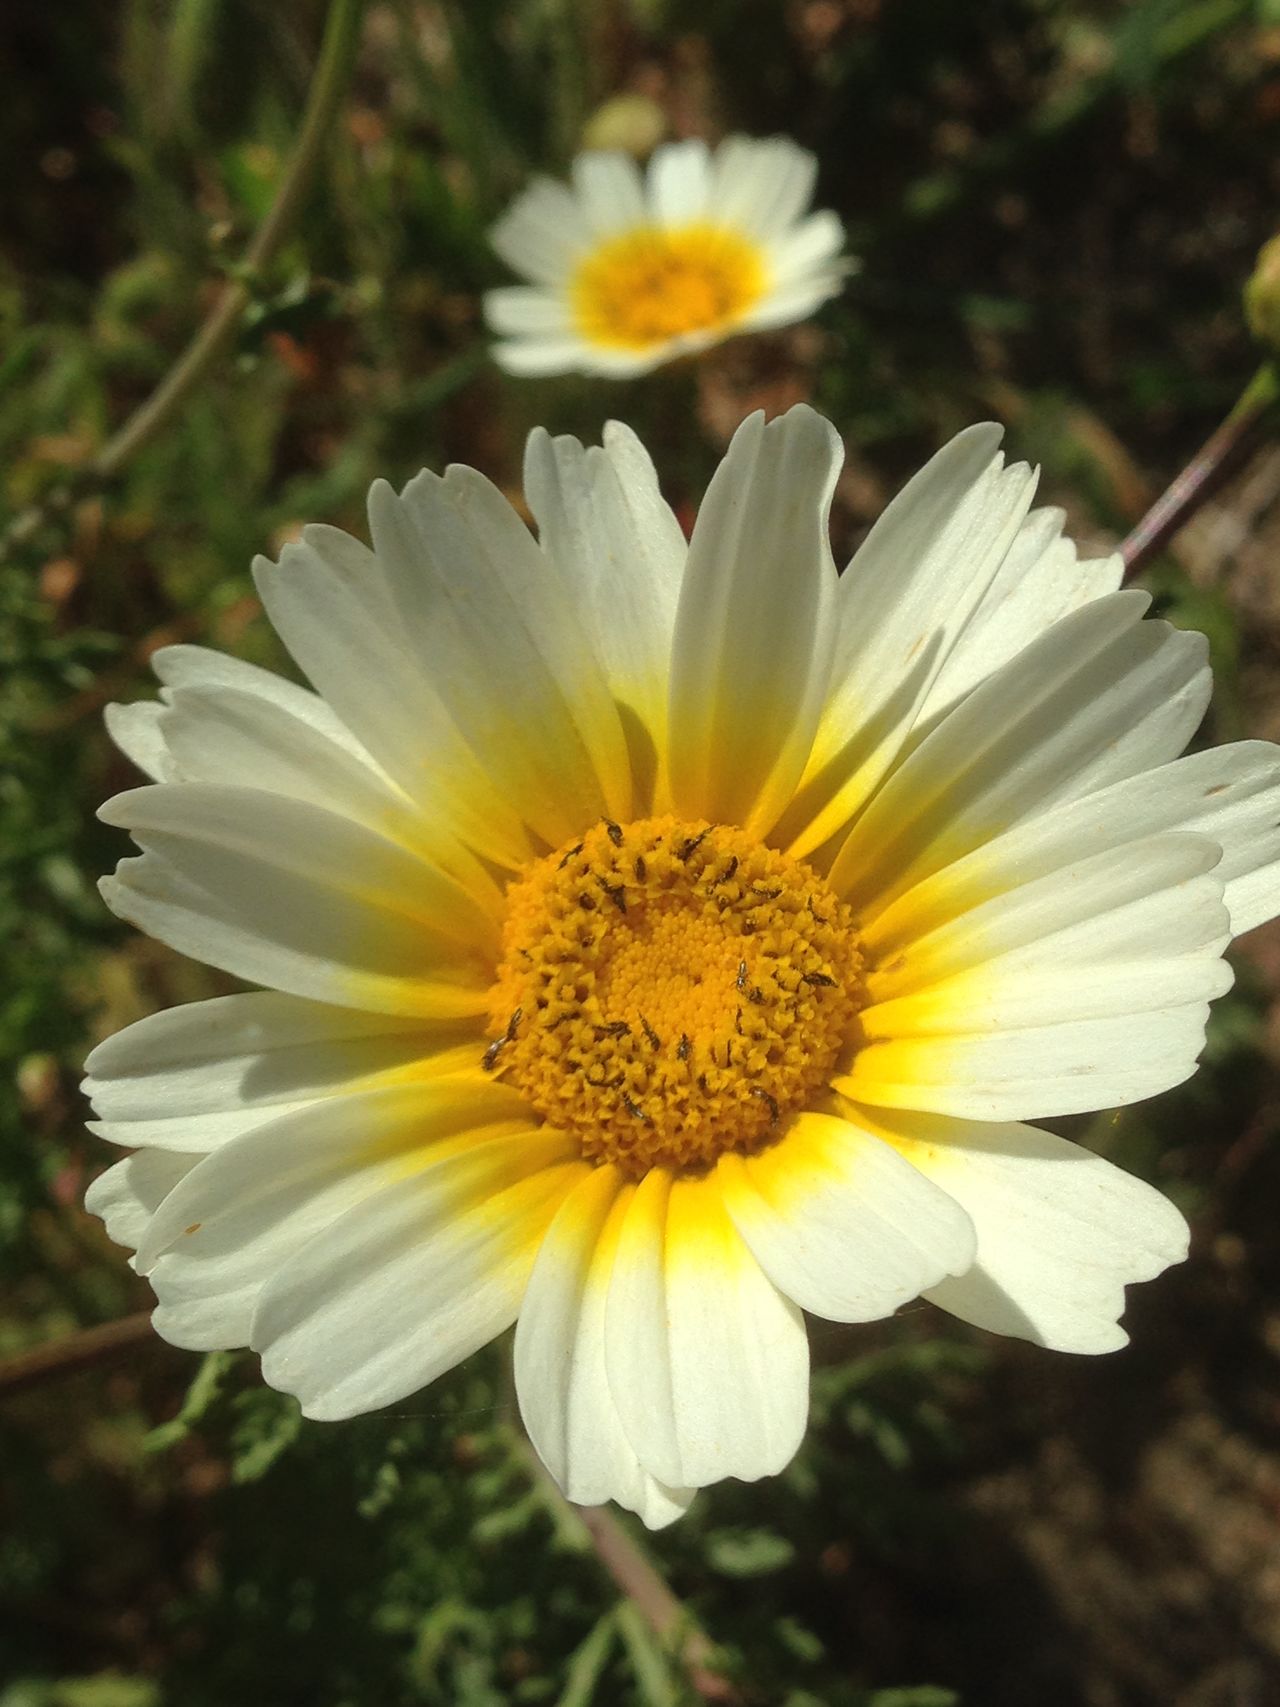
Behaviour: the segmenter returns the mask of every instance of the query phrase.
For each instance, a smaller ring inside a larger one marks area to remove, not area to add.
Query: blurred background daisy
[[[756,140],[735,135],[712,151],[699,139],[659,145],[643,174],[625,153],[584,152],[573,160],[570,187],[542,178],[524,191],[494,227],[491,240],[500,257],[532,283],[488,292],[483,302],[488,323],[503,339],[495,348],[496,359],[511,374],[595,373],[629,377],[741,333],[776,328],[802,320],[839,291],[852,263],[840,254],[844,233],[836,214],[809,210],[818,161],[784,137]]]

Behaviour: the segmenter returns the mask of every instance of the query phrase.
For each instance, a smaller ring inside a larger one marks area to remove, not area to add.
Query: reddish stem
[[[699,1630],[688,1628],[688,1614],[671,1589],[609,1511],[603,1507],[576,1507],[602,1565],[661,1641],[670,1644],[679,1641],[679,1653],[689,1684],[704,1701],[738,1707],[743,1698],[735,1687],[715,1666],[715,1649]]]
[[[1268,362],[1261,367],[1224,421],[1147,512],[1119,546],[1128,579],[1138,572],[1179,530],[1246,457],[1264,433],[1280,392],[1275,364]]]
[[[79,1330],[50,1343],[36,1346],[0,1362],[0,1398],[95,1365],[155,1337],[148,1310],[116,1320]]]

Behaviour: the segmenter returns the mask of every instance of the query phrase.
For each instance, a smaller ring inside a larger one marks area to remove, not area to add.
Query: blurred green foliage
[[[310,519],[360,528],[369,481],[464,459],[515,490],[523,435],[536,421],[591,437],[616,413],[650,440],[671,497],[686,518],[724,439],[744,410],[810,396],[836,420],[852,451],[834,518],[840,549],[851,547],[897,482],[957,425],[995,412],[1086,539],[1121,530],[1227,407],[1253,366],[1236,294],[1274,217],[1280,94],[1280,12],[1267,0],[1003,0],[963,7],[918,0],[382,0],[369,6],[348,102],[280,262],[258,278],[233,352],[111,488],[45,517],[0,571],[0,1356],[146,1305],[145,1291],[76,1205],[104,1156],[83,1133],[74,1078],[89,1043],[145,1011],[225,987],[108,920],[92,885],[122,850],[91,812],[131,775],[99,729],[102,704],[147,693],[146,656],[167,639],[197,639],[288,670],[252,599],[247,564]],[[241,1699],[307,1706],[683,1703],[680,1669],[602,1574],[581,1530],[532,1473],[508,1418],[502,1347],[482,1355],[398,1413],[336,1427],[308,1425],[236,1355],[194,1360],[154,1343],[115,1363],[0,1399],[0,1707],[221,1707]],[[1075,1707],[1105,1656],[1058,1649],[1061,1677],[1029,1671],[1026,1646],[1062,1625],[1011,1587],[1022,1569],[965,1506],[966,1478],[1030,1460],[1044,1426],[1038,1387],[1061,1381],[1083,1410],[1126,1398],[1140,1428],[1160,1383],[1226,1379],[1206,1350],[1228,1295],[1204,1266],[1139,1309],[1147,1351],[1113,1375],[1051,1373],[1036,1354],[982,1346],[923,1307],[874,1330],[815,1329],[814,1430],[799,1460],[773,1485],[717,1488],[652,1549],[752,1701],[795,1707]],[[0,150],[13,172],[0,244],[0,527],[57,492],[168,370],[265,213],[295,132],[324,16],[311,0],[77,0],[0,14]],[[673,131],[787,131],[820,155],[820,201],[841,211],[864,268],[820,324],[636,384],[502,382],[485,357],[477,294],[503,277],[484,233],[532,170],[562,170],[597,104],[623,89],[656,100]],[[1204,1072],[1180,1094],[1078,1127],[1082,1135],[1254,1250],[1251,1194],[1275,1127],[1261,1040],[1272,981],[1263,968],[1220,1005]],[[1169,557],[1149,577],[1164,614],[1209,633],[1220,688],[1209,736],[1233,739],[1274,714],[1276,634],[1244,619],[1231,588]],[[1253,1257],[1228,1303],[1247,1311],[1272,1269]],[[1124,1675],[1108,1702],[1155,1702]]]

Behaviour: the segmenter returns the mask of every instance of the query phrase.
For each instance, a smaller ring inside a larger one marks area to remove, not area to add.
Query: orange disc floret
[[[739,233],[716,226],[696,224],[680,228],[643,227],[608,238],[582,260],[572,282],[571,293],[577,328],[593,343],[620,349],[643,350],[676,337],[727,327],[737,320],[763,296],[768,281],[759,247]]]
[[[849,911],[813,870],[732,828],[665,818],[595,825],[580,842],[533,863],[508,889],[503,960],[491,997],[491,1037],[484,1064],[523,1094],[547,1121],[575,1135],[586,1158],[612,1161],[636,1178],[651,1167],[702,1168],[728,1149],[746,1153],[770,1143],[787,1116],[819,1095],[846,1049],[862,999],[861,958]]]

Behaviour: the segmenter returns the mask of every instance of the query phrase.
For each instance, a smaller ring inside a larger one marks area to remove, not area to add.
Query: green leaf
[[[557,1702],[557,1707],[589,1707],[616,1642],[618,1629],[615,1611],[611,1609],[595,1625],[570,1658],[566,1671],[565,1687]]]
[[[521,1534],[528,1530],[535,1518],[541,1515],[542,1501],[533,1491],[520,1498],[516,1498],[477,1519],[473,1528],[473,1536],[480,1544],[492,1544]]]
[[[798,1659],[807,1664],[816,1664],[822,1659],[826,1651],[825,1645],[815,1633],[793,1616],[784,1615],[774,1621],[774,1630],[781,1645]]]
[[[402,1484],[401,1472],[396,1464],[388,1460],[377,1467],[370,1490],[366,1496],[358,1502],[356,1509],[361,1517],[372,1519],[378,1516],[390,1506],[400,1491]]]
[[[30,1680],[14,1683],[0,1695],[0,1707],[158,1707],[160,1697],[158,1687],[150,1680],[105,1673],[98,1676],[47,1681]]]
[[[763,1529],[721,1529],[710,1533],[706,1538],[705,1555],[711,1567],[724,1575],[739,1578],[759,1577],[783,1569],[793,1561],[795,1549],[787,1539],[771,1531]]]
[[[147,1452],[163,1452],[186,1438],[221,1396],[227,1379],[238,1357],[236,1352],[219,1351],[207,1354],[189,1389],[178,1415],[169,1422],[152,1430],[143,1443]]]
[[[648,1625],[633,1604],[624,1601],[616,1610],[615,1622],[626,1648],[641,1702],[647,1707],[679,1707],[679,1689],[671,1662]]]
[[[239,1394],[235,1403],[236,1419],[231,1433],[232,1478],[235,1483],[250,1483],[260,1479],[299,1435],[301,1428],[301,1411],[295,1399],[263,1389]]]
[[[902,1688],[892,1688],[876,1691],[868,1697],[866,1707],[957,1707],[960,1699],[956,1692],[940,1686],[921,1685]]]

